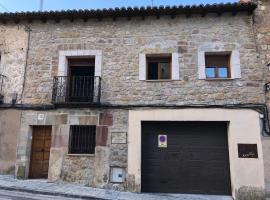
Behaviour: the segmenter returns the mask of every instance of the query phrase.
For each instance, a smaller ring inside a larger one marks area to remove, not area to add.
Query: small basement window
[[[215,78],[231,78],[230,67],[230,59],[231,55],[228,53],[226,54],[205,54],[205,70],[206,78],[210,78],[208,79]]]
[[[151,55],[147,55],[146,59],[147,63],[147,80],[166,80],[171,79],[171,63],[172,59],[171,55],[157,55],[159,56]]]
[[[95,154],[96,138],[96,126],[87,126],[74,125],[70,126],[69,148],[69,154]]]

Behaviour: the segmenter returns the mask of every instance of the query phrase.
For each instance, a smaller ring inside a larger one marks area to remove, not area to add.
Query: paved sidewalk
[[[270,200],[270,182],[266,183],[266,194],[267,200]]]
[[[196,195],[166,194],[142,194],[110,190],[100,189],[88,187],[78,184],[62,183],[63,182],[55,183],[48,183],[47,180],[18,180],[13,178],[15,177],[8,175],[0,175],[0,189],[28,192],[39,194],[44,194],[49,195],[62,196],[74,198],[90,199],[121,200],[232,200],[232,197],[222,196]]]

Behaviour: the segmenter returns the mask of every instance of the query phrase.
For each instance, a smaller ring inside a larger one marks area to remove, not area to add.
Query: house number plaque
[[[239,158],[258,158],[258,155],[257,144],[238,144],[238,154]]]

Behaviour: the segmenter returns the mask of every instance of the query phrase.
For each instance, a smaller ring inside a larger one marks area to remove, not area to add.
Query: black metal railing
[[[54,104],[73,103],[91,103],[96,104],[100,103],[101,83],[101,78],[96,76],[70,76],[72,77],[64,76],[56,76],[53,80],[53,88],[52,101]]]
[[[0,96],[4,95],[3,94],[4,84],[6,78],[7,77],[1,74],[0,75]]]

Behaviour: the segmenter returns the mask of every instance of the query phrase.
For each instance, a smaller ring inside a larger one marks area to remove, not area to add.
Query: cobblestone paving
[[[4,175],[0,175],[0,189],[6,189],[32,192],[36,193],[35,195],[41,194],[54,195],[62,195],[67,197],[80,198],[78,197],[93,199],[123,200],[232,200],[232,197],[222,196],[198,195],[171,194],[141,194],[126,192],[122,192],[111,190],[100,189],[88,187],[82,186],[84,185],[65,183],[60,182],[56,183],[48,183],[47,180],[18,180],[11,176]]]

